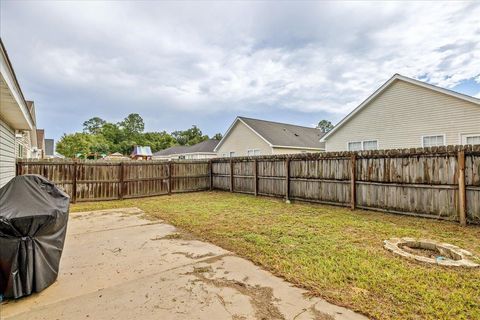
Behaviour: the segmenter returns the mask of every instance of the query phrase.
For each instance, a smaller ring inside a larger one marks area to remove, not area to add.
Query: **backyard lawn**
[[[277,275],[310,291],[312,295],[320,296],[331,302],[348,307],[377,319],[480,319],[480,269],[454,269],[411,262],[395,256],[383,248],[383,240],[394,237],[406,237],[426,238],[455,244],[480,256],[480,226],[471,226],[463,228],[454,223],[358,210],[354,211],[337,207],[297,203],[288,204],[276,199],[221,192],[202,192],[131,200],[75,204],[70,208],[73,212],[125,207],[140,207],[152,219],[160,218],[197,237],[209,241],[248,259]]]

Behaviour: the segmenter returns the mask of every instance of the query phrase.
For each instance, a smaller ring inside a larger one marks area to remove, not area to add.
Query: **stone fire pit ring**
[[[469,259],[469,258],[473,256],[470,252],[448,243],[440,243],[429,240],[418,239],[404,237],[406,238],[394,238],[384,241],[384,247],[393,253],[411,260],[415,260],[420,262],[433,264],[450,267],[460,267],[473,268],[480,267],[480,264],[476,263]],[[435,257],[430,257],[423,255],[413,253],[417,250],[435,253]]]

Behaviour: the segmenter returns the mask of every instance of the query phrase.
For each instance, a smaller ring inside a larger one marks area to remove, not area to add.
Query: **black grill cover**
[[[6,298],[18,298],[35,292],[39,292],[49,286],[56,280],[67,228],[69,205],[69,196],[43,177],[36,175],[25,175],[15,177],[0,190],[0,293]]]

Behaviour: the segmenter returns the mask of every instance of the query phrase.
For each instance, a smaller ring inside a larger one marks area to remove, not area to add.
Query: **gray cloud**
[[[325,117],[337,121],[395,73],[421,78],[434,84],[452,88],[468,79],[480,79],[480,3],[414,3],[286,2],[237,2],[231,3],[175,2],[25,2],[1,1],[1,33],[27,97],[36,100],[40,124],[54,137],[79,128],[83,120],[96,115],[118,121],[130,112],[139,112],[146,120],[148,130],[174,130],[198,124],[210,134],[225,130],[236,113],[310,125]]]

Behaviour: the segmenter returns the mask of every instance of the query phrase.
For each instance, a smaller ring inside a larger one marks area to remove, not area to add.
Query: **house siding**
[[[15,138],[15,146],[16,158],[21,158],[25,159],[30,158],[34,158],[37,156],[33,154],[33,150],[31,142],[31,135],[30,137],[31,132],[29,131],[24,131],[24,132],[21,138]],[[23,155],[19,154],[19,145],[23,145]]]
[[[4,186],[7,182],[15,176],[15,135],[14,130],[9,127],[5,122],[0,119],[0,187]]]
[[[348,142],[353,141],[378,140],[378,149],[422,147],[422,136],[431,135],[445,135],[445,144],[461,144],[462,134],[480,134],[480,106],[470,102],[400,80],[396,80],[389,87],[354,116],[326,140],[326,151],[340,151],[348,149]]]
[[[198,160],[215,158],[218,156],[214,153],[186,153],[184,154],[165,155],[159,156],[155,156],[155,155],[151,158],[154,160],[178,160],[181,156],[184,157],[184,160]]]
[[[254,132],[243,123],[241,121],[237,121],[227,137],[224,140],[221,146],[217,150],[218,157],[222,157],[224,153],[228,154],[231,152],[235,152],[235,156],[247,156],[247,151],[250,149],[256,149],[260,150],[261,155],[272,155],[272,149],[269,144],[268,144]]]
[[[293,148],[275,148],[274,146],[273,150],[273,154],[288,154],[307,153],[318,152],[322,152],[322,150],[303,149]]]

